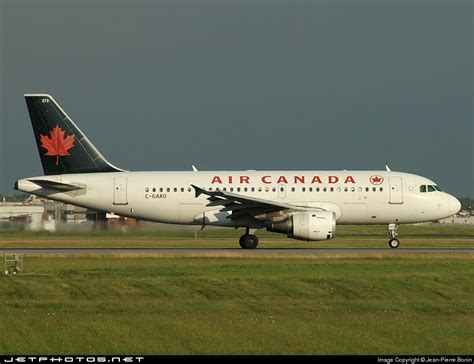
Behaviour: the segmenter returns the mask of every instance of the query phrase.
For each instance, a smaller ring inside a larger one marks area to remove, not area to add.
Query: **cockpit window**
[[[443,191],[438,186],[434,185],[421,185],[420,188],[420,192],[425,193],[423,192],[428,192]]]
[[[442,192],[442,189],[438,186],[436,185],[434,186],[436,190]]]

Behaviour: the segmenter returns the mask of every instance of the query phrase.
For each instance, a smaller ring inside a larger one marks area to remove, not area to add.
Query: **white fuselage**
[[[426,178],[412,174],[390,171],[226,171],[210,172],[122,172],[70,174],[37,177],[19,180],[17,185],[19,190],[67,203],[116,214],[151,221],[176,224],[205,224],[221,226],[246,226],[238,221],[228,218],[231,212],[218,212],[222,207],[206,207],[208,201],[204,194],[196,198],[192,184],[207,190],[223,190],[244,196],[287,203],[298,206],[321,208],[336,213],[337,224],[367,224],[412,223],[436,220],[450,216],[459,211],[459,201],[449,194],[437,190],[422,192],[420,186],[430,186],[436,184]],[[60,192],[40,187],[32,182],[36,179],[47,180],[81,186],[84,188],[69,192]]]

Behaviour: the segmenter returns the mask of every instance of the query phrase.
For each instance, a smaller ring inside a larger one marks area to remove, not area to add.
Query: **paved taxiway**
[[[6,248],[0,249],[0,253],[48,254],[73,255],[89,254],[98,255],[147,254],[197,256],[201,255],[205,256],[214,254],[219,255],[236,255],[240,256],[248,254],[249,255],[269,254],[274,255],[290,255],[294,254],[299,255],[336,254],[355,255],[381,253],[399,254],[436,253],[443,254],[447,253],[466,254],[474,254],[474,248],[404,248],[392,249],[388,247],[386,248],[264,248],[248,250],[237,248]]]

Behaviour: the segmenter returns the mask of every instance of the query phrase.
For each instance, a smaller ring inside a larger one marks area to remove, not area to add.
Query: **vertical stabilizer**
[[[37,145],[45,175],[80,173],[111,172],[117,172],[124,171],[109,163],[49,94],[25,94],[25,98],[32,124]]]

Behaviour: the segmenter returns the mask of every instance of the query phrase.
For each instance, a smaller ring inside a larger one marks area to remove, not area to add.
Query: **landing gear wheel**
[[[398,248],[400,244],[399,240],[395,237],[398,235],[397,232],[396,232],[399,226],[398,223],[398,219],[396,224],[390,224],[388,225],[389,237],[389,246],[392,248]]]
[[[252,249],[256,248],[258,244],[258,240],[257,236],[250,234],[245,234],[240,237],[239,242],[240,246],[244,249]]]
[[[389,246],[392,248],[398,248],[400,244],[399,240],[395,238],[389,240]]]

